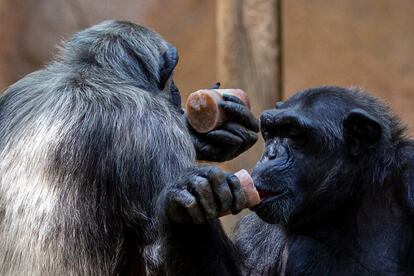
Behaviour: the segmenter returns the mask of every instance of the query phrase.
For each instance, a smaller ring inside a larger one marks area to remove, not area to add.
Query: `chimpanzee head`
[[[125,21],[115,21],[109,20],[96,25],[77,33],[66,44],[62,52],[62,57],[66,63],[74,65],[86,74],[93,73],[96,68],[101,77],[106,72],[111,76],[111,80],[115,85],[125,83],[131,84],[151,93],[168,98],[175,107],[181,109],[181,99],[180,94],[172,78],[174,70],[178,62],[179,58],[176,48],[171,44],[167,42],[159,35],[146,27]]]
[[[353,89],[347,89],[336,87],[322,87],[302,91],[284,102],[276,104],[276,109],[265,111],[261,116],[261,129],[265,142],[265,152],[253,171],[253,177],[262,199],[262,203],[253,209],[267,223],[281,223],[288,227],[300,226],[318,223],[325,219],[333,219],[344,212],[349,212],[366,189],[369,183],[381,182],[385,176],[383,168],[392,157],[394,141],[402,135],[402,129],[386,107],[373,97]]]

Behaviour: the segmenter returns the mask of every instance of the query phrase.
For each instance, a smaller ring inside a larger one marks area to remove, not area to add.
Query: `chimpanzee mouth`
[[[258,189],[258,191],[260,199],[263,199],[269,196],[273,195],[273,192],[262,190]]]
[[[283,189],[276,191],[263,190],[259,188],[257,188],[257,190],[258,192],[262,203],[265,203],[279,198],[285,195],[288,191],[285,189]]]

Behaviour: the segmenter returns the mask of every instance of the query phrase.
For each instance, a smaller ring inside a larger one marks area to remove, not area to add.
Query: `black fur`
[[[161,198],[161,214],[166,211],[161,230],[165,236],[165,244],[171,261],[178,260],[173,266],[167,268],[172,275],[414,275],[414,141],[405,136],[405,130],[388,108],[372,96],[358,90],[335,87],[321,87],[304,91],[277,105],[277,109],[264,112],[261,117],[262,132],[266,143],[265,151],[252,174],[263,201],[253,209],[254,213],[241,220],[232,242],[223,234],[219,224],[215,220],[199,225],[188,222],[184,224],[177,222],[177,216],[169,215],[171,193],[176,187],[165,190],[167,200]],[[212,194],[193,194],[201,204],[203,195],[207,200]],[[215,200],[222,205],[219,194],[214,190]]]

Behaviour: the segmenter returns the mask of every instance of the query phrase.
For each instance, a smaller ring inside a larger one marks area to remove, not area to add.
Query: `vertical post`
[[[218,78],[223,87],[240,88],[246,91],[250,97],[253,113],[257,116],[265,109],[273,108],[276,102],[282,98],[282,84],[281,33],[281,0],[216,0],[217,22],[217,66]],[[234,171],[243,168],[249,169],[253,167],[261,155],[263,142],[261,141],[247,153],[236,159],[224,165],[226,170]],[[228,232],[237,217],[228,216],[223,219],[225,228]]]
[[[281,99],[282,88],[281,51],[281,0],[217,0],[217,50],[218,80],[222,82],[223,87],[241,88],[249,94],[251,100],[253,113],[257,116],[264,110],[274,107],[275,102]],[[229,169],[238,169],[242,167],[250,168],[256,162],[261,151],[261,147],[255,147],[252,151],[225,166]]]

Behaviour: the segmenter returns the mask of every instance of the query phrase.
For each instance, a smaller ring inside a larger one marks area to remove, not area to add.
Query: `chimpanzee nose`
[[[266,155],[269,160],[272,160],[276,158],[277,157],[277,153],[276,146],[275,144],[270,144],[272,145],[269,145],[267,150]]]

